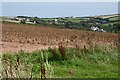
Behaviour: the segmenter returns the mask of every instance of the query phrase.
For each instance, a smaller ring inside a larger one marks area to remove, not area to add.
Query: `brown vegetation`
[[[38,26],[29,25],[19,24],[3,24],[2,27],[2,41],[5,42],[16,42],[22,44],[26,44],[47,45],[49,46],[56,45],[58,46],[61,41],[62,43],[62,45],[65,46],[80,48],[84,48],[84,45],[86,45],[86,47],[92,47],[96,45],[97,44],[105,44],[103,45],[108,44],[114,46],[118,44],[118,34],[112,33],[93,32],[84,31],[80,30],[68,29],[63,29],[53,28]]]

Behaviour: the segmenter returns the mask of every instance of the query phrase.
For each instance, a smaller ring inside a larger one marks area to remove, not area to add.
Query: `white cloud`
[[[3,2],[119,2],[119,0],[0,0]]]

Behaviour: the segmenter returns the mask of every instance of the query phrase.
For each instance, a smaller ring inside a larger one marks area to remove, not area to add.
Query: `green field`
[[[77,48],[68,48],[62,47],[62,50],[59,48],[44,50],[37,51],[31,52],[27,52],[21,51],[17,53],[7,53],[2,55],[2,60],[1,58],[2,64],[2,77],[7,77],[26,78],[41,78],[41,69],[40,65],[44,64],[43,65],[45,66],[45,74],[46,78],[118,78],[118,50],[116,49],[118,48],[106,46],[108,47],[102,46],[97,46],[94,48],[85,49],[87,48],[79,49],[76,47]]]
[[[102,25],[102,26],[106,26],[113,25],[119,23],[119,21],[115,21],[117,22],[111,22],[103,24]]]

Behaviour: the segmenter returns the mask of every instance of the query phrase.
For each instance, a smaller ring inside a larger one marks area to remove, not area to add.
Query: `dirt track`
[[[111,46],[117,45],[118,40],[118,36],[117,34],[109,33],[94,32],[90,32],[78,30],[62,29],[52,28],[37,26],[30,25],[16,24],[3,24],[2,27],[2,43],[0,45],[2,45],[2,51],[5,52],[13,52],[21,50],[21,49],[27,51],[31,51],[39,49],[47,49],[49,47],[57,47],[60,42],[62,42],[64,46],[71,46],[75,47],[76,45],[80,47],[83,47],[84,45],[88,46],[89,45],[102,44],[106,44],[113,45]]]

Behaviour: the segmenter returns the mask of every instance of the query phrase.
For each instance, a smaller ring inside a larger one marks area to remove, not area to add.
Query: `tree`
[[[113,31],[111,32],[116,32],[114,33],[120,32],[120,23],[115,23],[117,24],[113,24],[113,26],[111,30]]]
[[[22,19],[20,23],[25,24],[26,24],[26,22],[23,18],[23,21]]]
[[[112,26],[115,26],[117,30],[120,30],[120,23],[117,23]]]

